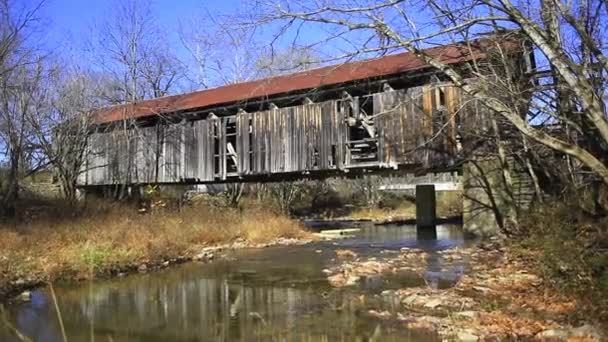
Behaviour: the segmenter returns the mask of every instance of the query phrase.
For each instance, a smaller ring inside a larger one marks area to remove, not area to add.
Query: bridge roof
[[[338,85],[344,83],[418,71],[431,67],[412,53],[406,52],[376,58],[339,64],[306,71],[224,86],[183,94],[152,99],[130,104],[114,106],[100,110],[96,118],[98,125],[128,118],[141,118],[164,114],[210,108],[256,99],[271,98],[283,94],[306,91],[328,86]],[[492,41],[488,39],[480,39],[465,44],[461,43],[435,47],[423,50],[429,55],[445,63],[452,64],[487,58],[487,50],[492,48]],[[520,44],[513,40],[506,40],[500,43],[508,48],[516,49]]]

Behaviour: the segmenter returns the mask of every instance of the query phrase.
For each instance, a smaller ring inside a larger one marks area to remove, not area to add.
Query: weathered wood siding
[[[281,108],[272,107],[267,110],[252,113],[241,111],[232,116],[218,117],[212,114],[206,119],[121,130],[93,133],[89,138],[89,150],[85,174],[81,179],[81,185],[95,185],[125,183],[154,183],[207,182],[244,179],[251,176],[323,170],[339,170],[356,167],[395,167],[406,164],[430,167],[437,164],[451,164],[457,151],[458,114],[460,103],[460,95],[456,88],[444,85],[436,85],[382,92],[365,97],[348,98]],[[360,140],[373,154],[363,162],[355,156],[357,150],[353,130],[364,111],[363,106],[370,112],[364,114],[367,126],[365,130],[359,127],[361,132],[367,132],[371,135]]]
[[[158,172],[157,165],[159,165],[159,150],[160,146],[159,141],[159,132],[162,127],[156,126],[144,127],[138,129],[132,140],[136,145],[135,166],[135,173],[134,180],[141,183],[153,183],[158,182]]]
[[[326,102],[281,108],[273,108],[269,110],[252,113],[241,112],[236,115],[237,130],[237,138],[238,172],[239,176],[314,170],[323,170],[336,168],[337,159],[340,154],[335,153],[342,148],[340,139],[342,135],[339,131],[344,124],[336,108],[336,101],[326,101]]]
[[[397,90],[374,94],[374,114],[377,118],[378,134],[380,148],[380,159],[388,166],[393,166],[401,164],[420,164],[426,167],[441,164],[451,164],[457,151],[457,143],[458,89],[451,86],[424,86],[401,90]]]
[[[107,169],[107,160],[106,155],[108,134],[94,133],[89,136],[87,145],[88,149],[86,162],[85,163],[83,172],[85,181],[83,184],[103,184],[107,183],[107,177],[106,173]]]

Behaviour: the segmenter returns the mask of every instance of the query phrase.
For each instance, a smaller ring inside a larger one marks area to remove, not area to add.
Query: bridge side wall
[[[90,135],[88,157],[79,186],[97,185],[161,183],[208,183],[218,181],[241,181],[249,177],[264,175],[350,169],[360,167],[395,167],[405,165],[424,167],[453,164],[457,151],[456,135],[458,90],[445,84],[386,91],[369,95],[280,108],[272,107],[267,110],[249,113],[241,111],[232,116],[218,117],[213,115],[201,120],[159,124],[150,126],[95,132]],[[365,156],[355,156],[358,144],[365,145]]]
[[[374,112],[378,117],[378,129],[383,133],[379,138],[382,153],[381,158],[385,165],[414,164],[420,164],[427,167],[435,165],[453,165],[457,151],[457,123],[459,96],[460,92],[458,88],[451,86],[441,85],[439,86],[425,86],[379,93],[374,95]]]

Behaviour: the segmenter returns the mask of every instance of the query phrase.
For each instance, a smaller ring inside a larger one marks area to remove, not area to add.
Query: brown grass
[[[359,208],[348,214],[348,218],[353,219],[385,220],[389,218],[410,219],[416,219],[416,204],[405,200],[402,200],[396,208]],[[437,217],[443,218],[450,217],[462,214],[462,193],[455,191],[450,191],[446,192],[438,192],[436,195],[436,211]]]
[[[369,220],[378,221],[385,220],[390,218],[411,219],[415,219],[416,215],[415,208],[415,204],[407,202],[403,202],[405,203],[396,208],[358,208],[352,212],[348,214],[348,219],[361,220]]]
[[[105,273],[131,265],[144,262],[152,263],[182,256],[192,256],[204,246],[226,243],[239,239],[252,243],[266,243],[280,237],[289,238],[308,238],[312,236],[299,223],[288,218],[260,208],[248,208],[241,210],[200,205],[178,210],[165,210],[151,214],[138,214],[133,207],[95,203],[76,215],[72,214],[65,208],[46,208],[31,222],[20,222],[0,225],[0,291],[11,280],[21,279],[52,280],[60,278],[86,278]]]

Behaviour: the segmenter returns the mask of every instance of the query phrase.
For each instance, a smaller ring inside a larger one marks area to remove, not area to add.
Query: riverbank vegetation
[[[222,245],[237,242],[241,246],[255,246],[275,243],[279,239],[309,239],[313,236],[299,223],[281,214],[252,205],[238,209],[222,207],[199,203],[178,208],[162,207],[143,214],[134,206],[123,203],[112,203],[100,200],[90,200],[84,207],[62,206],[56,202],[35,206],[30,203],[28,211],[18,220],[0,225],[0,295],[11,290],[31,286],[44,281],[52,281],[62,279],[77,280],[137,270],[142,267],[158,266],[162,264],[190,260],[206,246]]]
[[[367,220],[378,222],[412,220],[416,219],[415,210],[415,190],[393,191],[382,190],[381,187],[393,184],[409,184],[413,182],[423,182],[425,178],[417,179],[403,175],[379,176],[367,176],[348,178],[332,177],[321,180],[305,180],[292,183],[280,184],[266,184],[251,186],[247,186],[245,192],[251,197],[256,198],[266,206],[276,208],[281,211],[287,207],[286,213],[303,218],[330,220]],[[463,191],[438,191],[436,195],[436,210],[438,218],[454,218],[462,215]],[[438,177],[453,176],[448,173],[440,173]],[[248,197],[244,195],[243,200],[247,201]],[[427,175],[426,182],[430,179]],[[285,199],[289,199],[287,204]]]
[[[604,322],[608,322],[608,218],[593,218],[580,210],[579,204],[569,204],[563,203],[550,203],[538,209],[522,222],[522,227],[525,231],[524,236],[513,243],[513,249],[518,254],[528,260],[528,267],[534,272],[540,275],[546,282],[547,288],[554,292],[570,295],[577,298],[579,305],[576,316],[580,318],[587,317],[594,317]]]

